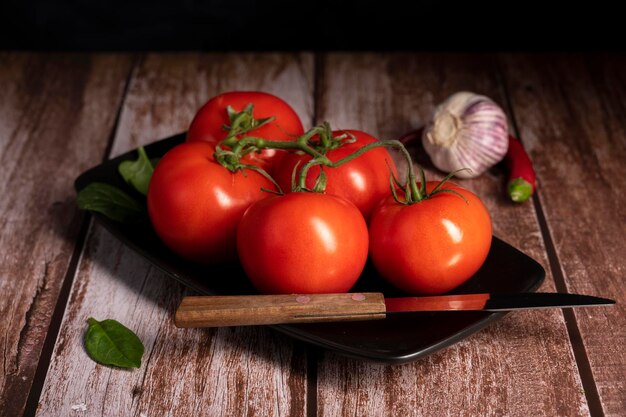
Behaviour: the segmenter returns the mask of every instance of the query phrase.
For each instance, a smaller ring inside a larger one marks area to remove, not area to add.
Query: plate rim
[[[402,364],[411,362],[448,347],[487,327],[492,323],[501,319],[509,313],[506,312],[485,312],[485,317],[477,320],[439,341],[419,350],[411,349],[393,354],[383,353],[344,345],[302,330],[301,327],[307,324],[289,325],[264,325],[268,327],[295,339],[351,358],[391,364]],[[145,250],[127,239],[123,239],[118,236],[112,221],[99,213],[87,212],[92,216],[116,239],[146,260],[153,266],[186,287],[204,295],[216,295],[220,293],[210,291],[177,274],[151,259]],[[497,236],[492,234],[492,238],[525,256],[527,260],[533,263],[538,273],[529,284],[519,292],[535,292],[545,280],[545,268],[534,259]],[[100,163],[84,171],[75,178],[74,187],[77,192],[82,189],[81,185],[89,174],[99,170],[104,166],[119,161],[132,158],[137,149],[135,148]],[[146,147],[163,142],[173,142],[184,139],[186,132],[177,134],[160,139],[144,145]]]

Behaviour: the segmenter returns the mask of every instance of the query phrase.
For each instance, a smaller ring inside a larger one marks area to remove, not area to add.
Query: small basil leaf
[[[119,164],[118,169],[125,181],[131,185],[138,191],[144,195],[147,194],[149,183],[154,170],[153,164],[147,156],[143,147],[138,147],[138,159],[131,161],[124,161]]]
[[[77,193],[77,204],[80,209],[98,212],[118,222],[125,222],[143,213],[144,207],[133,198],[117,187],[104,183],[95,182],[90,184]]]
[[[129,329],[117,321],[108,319],[109,320],[98,321],[93,318],[89,318],[88,321],[89,326],[85,336],[85,347],[88,354],[94,361],[106,365],[110,365],[125,368],[139,368],[144,351],[144,347],[140,339]]]

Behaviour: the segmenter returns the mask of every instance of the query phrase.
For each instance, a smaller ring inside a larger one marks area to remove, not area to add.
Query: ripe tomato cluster
[[[239,261],[254,286],[262,293],[323,293],[346,292],[356,283],[369,257],[380,274],[395,286],[409,293],[432,294],[447,292],[471,277],[482,265],[489,251],[492,233],[490,216],[479,198],[469,191],[449,182],[417,184],[411,168],[405,187],[400,187],[394,161],[385,146],[403,147],[395,141],[379,141],[369,134],[356,130],[333,131],[325,124],[305,132],[296,112],[279,97],[259,92],[233,92],[222,94],[212,99],[199,110],[191,124],[186,142],[170,150],[158,163],[152,176],[147,196],[148,212],[155,230],[165,245],[185,259],[208,264]]]

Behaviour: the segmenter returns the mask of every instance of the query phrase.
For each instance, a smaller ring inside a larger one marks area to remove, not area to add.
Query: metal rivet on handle
[[[357,294],[353,294],[351,298],[355,301],[362,301],[366,299],[366,296],[364,294],[356,293]]]

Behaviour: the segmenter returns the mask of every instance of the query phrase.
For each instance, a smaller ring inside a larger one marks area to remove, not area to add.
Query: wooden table
[[[0,342],[3,358],[0,380],[0,414],[6,416],[215,416],[220,415],[497,416],[626,416],[626,238],[626,55],[530,55],[293,53],[253,54],[58,54],[0,53],[1,265]],[[350,359],[297,342],[268,328],[177,329],[171,317],[186,290],[122,244],[76,207],[72,182],[78,174],[108,158],[163,137],[185,131],[198,106],[217,93],[229,90],[264,90],[281,96],[295,108],[306,126],[328,119],[334,127],[362,129],[383,138],[394,138],[425,123],[434,106],[454,92],[465,89],[490,96],[507,110],[510,122],[534,160],[539,182],[538,196],[523,205],[508,203],[503,195],[504,174],[500,169],[462,183],[481,195],[492,214],[495,234],[535,258],[548,272],[541,290],[583,293],[614,298],[619,303],[611,308],[535,311],[513,313],[463,341],[416,362],[396,366]],[[146,346],[143,364],[139,370],[127,371],[100,366],[88,358],[81,343],[89,317],[117,319],[136,331]]]

